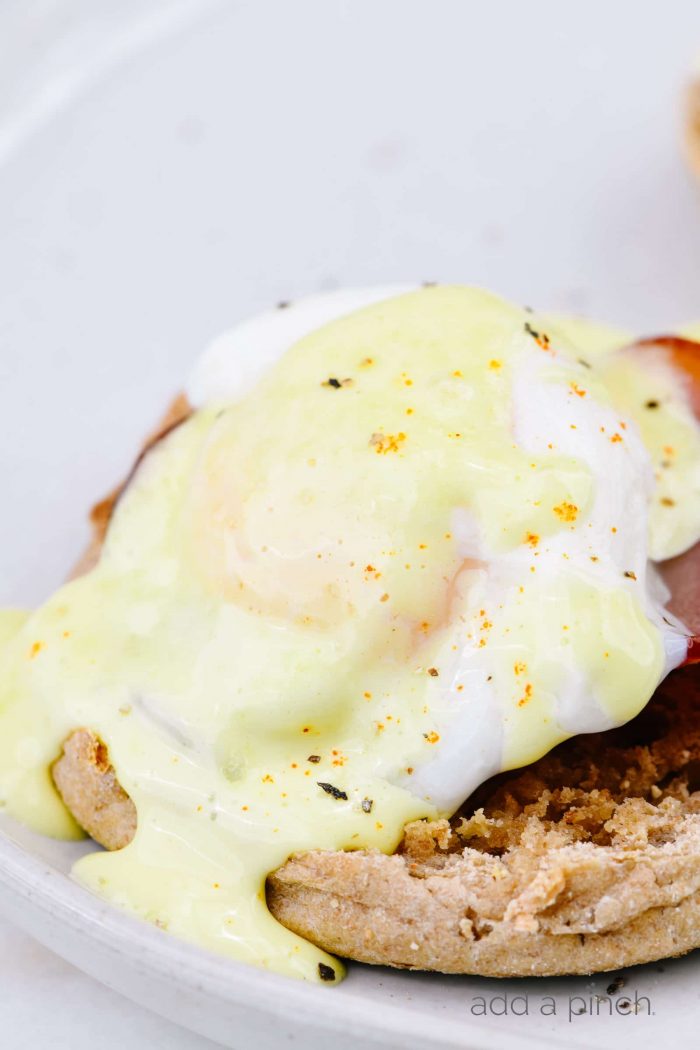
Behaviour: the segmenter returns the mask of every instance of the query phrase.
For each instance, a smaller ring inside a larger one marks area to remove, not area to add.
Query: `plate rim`
[[[194,994],[212,997],[232,1007],[247,1005],[263,1016],[294,1022],[309,1029],[338,1034],[352,1032],[353,1038],[390,1042],[399,1039],[419,1040],[427,1047],[468,1047],[478,1050],[492,1048],[496,1037],[503,1047],[561,1046],[556,1032],[517,1033],[493,1024],[493,1017],[482,1023],[465,1013],[463,1022],[439,1017],[439,1033],[436,1037],[435,1019],[427,1018],[425,1010],[396,1005],[389,1000],[371,1000],[351,987],[331,989],[242,963],[200,948],[162,930],[101,899],[77,881],[18,842],[11,831],[16,822],[5,815],[0,816],[0,890],[22,898],[35,911],[50,913],[55,923],[73,928],[83,940],[95,941],[115,957],[127,959],[146,976],[161,979],[174,976]],[[98,981],[102,981],[69,955],[62,956]],[[22,927],[22,923],[12,913],[6,917]],[[32,928],[27,931],[35,939],[41,940]],[[52,952],[63,954],[51,944],[46,945]],[[570,1047],[587,1045],[568,1041]]]

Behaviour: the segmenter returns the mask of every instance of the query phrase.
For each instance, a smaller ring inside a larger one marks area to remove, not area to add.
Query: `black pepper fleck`
[[[336,377],[331,377],[320,385],[328,387],[335,389],[339,389],[353,386],[353,380],[350,378],[346,378],[341,380]]]
[[[648,400],[645,404],[646,409],[656,409],[660,406],[658,400]]]
[[[537,331],[527,322],[524,322],[524,330],[535,340],[542,349],[547,350],[549,349],[550,341],[548,335],[543,332],[541,333]]]
[[[373,806],[373,800],[368,798],[364,798],[361,803],[362,809],[365,813],[371,813]]]
[[[321,756],[313,754],[309,755],[307,761],[315,764],[320,762],[321,760]]]
[[[317,782],[318,786],[322,788],[322,790],[337,800],[347,800],[348,796],[346,792],[327,782]]]
[[[609,996],[615,995],[626,983],[624,976],[618,974],[614,979],[607,987],[606,991]]]
[[[333,968],[323,963],[319,963],[318,966],[319,974],[322,981],[334,981],[336,978],[336,974]]]

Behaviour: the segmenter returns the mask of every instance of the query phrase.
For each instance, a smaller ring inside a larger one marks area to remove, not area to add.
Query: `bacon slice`
[[[661,564],[659,568],[672,596],[668,608],[692,631],[686,664],[700,663],[700,542],[688,551]],[[665,335],[638,340],[627,349],[654,349],[666,351],[670,361],[684,378],[693,411],[700,421],[700,342],[673,335]]]
[[[689,395],[692,408],[700,420],[700,342],[677,336],[667,335],[647,338],[636,342],[626,349],[633,350],[637,348],[646,349],[659,349],[667,351],[670,360],[684,377]]]
[[[662,563],[658,567],[664,580],[671,591],[671,598],[668,604],[669,610],[683,622],[692,633],[685,664],[700,663],[700,543],[678,556]]]

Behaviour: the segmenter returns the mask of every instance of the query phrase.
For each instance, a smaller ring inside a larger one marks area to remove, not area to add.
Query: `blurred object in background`
[[[686,108],[686,145],[689,162],[695,174],[700,178],[700,62],[699,60],[687,91]]]

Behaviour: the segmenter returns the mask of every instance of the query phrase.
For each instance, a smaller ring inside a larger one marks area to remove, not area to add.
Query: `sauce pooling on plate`
[[[528,763],[568,736],[621,724],[641,710],[666,672],[686,658],[687,631],[665,611],[666,592],[650,561],[678,554],[700,536],[700,432],[686,391],[663,354],[586,353],[534,316],[482,291],[438,286],[383,299],[379,292],[331,303],[331,314],[381,299],[328,323],[328,302],[289,310],[247,326],[203,360],[190,387],[196,411],[148,451],[119,500],[97,568],[63,587],[33,615],[9,614],[0,621],[0,800],[8,812],[47,834],[70,836],[78,831],[53,787],[49,769],[72,730],[87,726],[106,744],[119,781],[135,802],[139,825],[133,843],[116,853],[92,853],[78,862],[74,875],[101,896],[186,939],[218,952],[309,979],[341,977],[341,964],[276,923],[265,907],[265,878],[295,852],[313,849],[395,849],[407,820],[450,814],[488,775]],[[657,460],[668,443],[674,447],[672,483]],[[663,391],[663,405],[647,423],[649,390]],[[244,372],[235,356],[242,345],[257,366]]]

